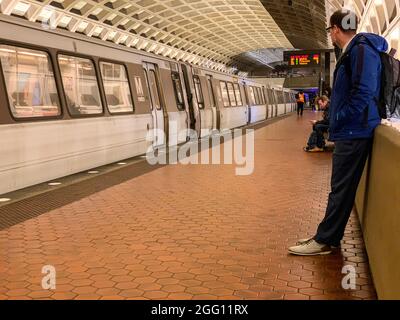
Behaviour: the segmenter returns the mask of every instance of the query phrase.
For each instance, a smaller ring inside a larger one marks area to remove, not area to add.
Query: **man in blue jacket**
[[[352,11],[340,10],[331,15],[329,29],[332,42],[343,50],[337,63],[334,78],[330,109],[330,140],[335,142],[335,149],[333,157],[331,188],[325,217],[319,226],[316,235],[309,239],[300,240],[295,247],[289,247],[289,252],[296,255],[321,255],[331,253],[333,247],[339,247],[354,204],[357,189],[368,157],[371,151],[374,131],[381,121],[378,113],[377,102],[380,96],[381,76],[382,65],[379,53],[388,51],[388,45],[385,39],[375,34],[363,33],[357,34],[357,17]]]

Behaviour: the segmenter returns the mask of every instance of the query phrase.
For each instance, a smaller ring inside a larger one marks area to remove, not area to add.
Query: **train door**
[[[181,66],[182,71],[184,79],[186,94],[188,100],[189,118],[189,128],[196,131],[196,126],[197,122],[196,118],[195,107],[194,98],[195,100],[194,94],[192,89],[190,72],[188,69],[187,65],[186,65],[182,63]]]
[[[166,118],[165,106],[163,105],[163,101],[161,93],[161,88],[159,78],[157,72],[157,65],[150,63],[143,63],[143,66],[146,80],[146,84],[148,88],[150,104],[153,120],[154,136],[153,147],[161,147],[166,145],[167,141],[166,142],[167,133],[166,131],[167,127],[166,122],[168,121]]]
[[[249,100],[250,102],[248,95],[248,87],[245,81],[242,82],[242,83],[244,91],[246,103],[247,110],[248,116],[247,123],[251,123],[251,106]]]
[[[219,130],[220,128],[220,112],[216,102],[216,98],[213,85],[213,78],[211,75],[207,75],[207,84],[208,92],[210,99],[211,106],[213,114],[213,126],[212,130]]]
[[[263,86],[261,92],[262,90],[261,95],[262,93],[262,99],[266,109],[266,119],[268,119],[268,101],[266,93],[266,90],[265,86]]]
[[[286,95],[285,91],[282,91],[283,106],[282,110],[283,108],[282,114],[285,114],[286,112]]]

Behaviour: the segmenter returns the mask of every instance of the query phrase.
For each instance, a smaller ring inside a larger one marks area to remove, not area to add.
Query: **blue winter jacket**
[[[388,51],[388,42],[382,37],[374,34],[366,33],[360,33],[352,40],[338,62],[336,67],[330,107],[330,141],[350,140],[373,137],[374,131],[381,121],[378,113],[377,102],[380,96],[381,78],[381,72],[382,68],[381,64],[380,53]]]

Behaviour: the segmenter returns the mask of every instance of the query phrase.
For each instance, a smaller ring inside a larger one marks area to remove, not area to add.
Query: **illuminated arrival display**
[[[285,61],[287,61],[290,67],[316,67],[321,65],[321,57],[320,53],[310,52],[312,53],[302,52],[297,52],[291,51],[289,52],[285,52]]]
[[[291,55],[290,58],[290,65],[293,66],[302,66],[319,65],[320,63],[320,55],[318,54],[308,55],[310,54],[306,54],[302,55]]]

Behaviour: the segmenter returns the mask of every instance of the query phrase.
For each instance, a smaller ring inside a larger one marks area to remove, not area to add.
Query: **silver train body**
[[[196,131],[200,138],[209,135],[215,130],[227,130],[244,126],[295,111],[294,91],[263,86],[254,81],[194,66],[129,48],[61,30],[44,30],[38,25],[9,18],[0,21],[0,133],[1,145],[0,168],[0,195],[16,190],[140,155],[145,154],[149,148],[184,143],[191,129]],[[153,134],[156,128],[166,135]]]

